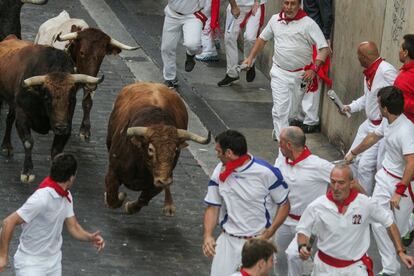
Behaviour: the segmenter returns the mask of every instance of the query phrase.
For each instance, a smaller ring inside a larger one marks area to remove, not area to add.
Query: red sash
[[[289,212],[288,216],[295,220],[299,221],[301,217],[302,216],[291,214]]]
[[[265,13],[265,4],[261,4],[260,6],[261,12],[259,24],[257,35],[256,37],[258,37],[260,35],[260,31],[263,25],[264,25]],[[240,24],[240,29],[244,29],[250,16],[252,16],[252,10],[250,10],[246,15],[242,22]]]
[[[208,19],[201,11],[202,10],[198,11],[194,13],[195,17],[199,19],[202,23],[202,27],[203,25],[202,29],[206,28],[205,27],[205,25]]]
[[[373,262],[371,258],[366,254],[359,260],[354,261],[352,260],[343,260],[335,258],[326,254],[320,250],[318,250],[318,256],[320,260],[329,265],[337,268],[341,268],[349,266],[359,261],[363,261],[361,262],[366,266],[368,274],[368,276],[373,276]]]
[[[211,12],[210,31],[212,32],[212,36],[215,38],[219,37],[220,33],[220,23],[219,19],[220,11],[220,0],[211,0]]]
[[[234,170],[243,165],[246,161],[250,159],[250,156],[247,154],[245,154],[234,160],[226,162],[224,171],[220,173],[219,177],[220,181],[224,182],[231,173],[235,171]]]
[[[69,196],[69,192],[64,190],[62,187],[49,176],[42,181],[38,188],[39,189],[49,187],[53,189],[62,197],[66,197],[69,202],[71,203],[71,200]]]

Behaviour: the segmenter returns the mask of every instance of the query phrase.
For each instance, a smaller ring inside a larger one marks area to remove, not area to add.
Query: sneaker
[[[405,247],[409,247],[411,244],[414,238],[414,230],[408,233],[403,237],[402,238],[402,242]]]
[[[256,75],[255,70],[255,65],[253,64],[251,68],[246,72],[246,81],[248,82],[252,82],[255,78]]]
[[[172,80],[165,80],[164,83],[168,88],[173,89],[177,88],[178,86],[178,79],[176,78]]]
[[[380,272],[375,276],[393,276],[390,274],[388,274],[381,271],[382,272]]]
[[[239,77],[234,78],[229,76],[226,74],[225,78],[216,84],[220,87],[227,86],[228,86],[232,85],[235,81],[239,80]]]
[[[311,125],[303,124],[302,127],[302,131],[303,129],[304,133],[313,133],[320,132],[320,127],[319,123],[318,125]]]
[[[190,55],[187,53],[186,53],[185,70],[187,72],[191,72],[193,69],[195,65],[195,61],[194,59],[195,55]]]
[[[206,55],[200,54],[195,56],[195,59],[202,62],[215,62],[219,61],[219,57],[216,55]]]
[[[303,124],[303,122],[296,119],[293,119],[293,120],[289,122],[289,126],[296,126],[302,128]]]

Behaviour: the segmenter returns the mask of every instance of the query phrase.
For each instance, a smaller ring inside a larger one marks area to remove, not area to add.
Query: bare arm
[[[283,205],[279,206],[272,223],[270,227],[265,230],[261,235],[260,238],[264,239],[268,239],[272,237],[276,231],[283,223],[287,217],[289,213],[290,209],[290,203],[288,199]]]
[[[67,218],[65,221],[66,226],[71,236],[78,240],[85,241],[90,241],[93,245],[99,251],[103,249],[105,245],[105,241],[104,240],[100,234],[100,230],[93,233],[84,230],[80,224],[78,222],[75,216],[74,216]]]
[[[2,272],[7,264],[8,260],[8,255],[10,242],[12,237],[16,226],[21,224],[25,222],[24,221],[17,213],[18,212],[13,213],[3,220],[2,226],[0,230],[0,272]]]
[[[236,1],[237,0],[229,0],[230,8],[231,6],[231,11],[232,15],[236,18],[238,18],[240,14],[240,9],[237,4]]]
[[[310,250],[308,250],[310,237],[309,237],[302,233],[298,233],[297,235],[297,239],[298,247],[301,245],[299,253],[301,259],[305,260],[309,258],[311,254]]]
[[[409,269],[414,267],[414,257],[410,256],[405,253],[405,250],[401,242],[399,229],[398,228],[394,222],[390,227],[387,228],[388,232],[388,234],[392,240],[396,249],[397,253],[401,260]]]
[[[379,141],[382,137],[377,135],[373,132],[370,132],[359,145],[353,149],[351,151],[348,155],[345,156],[345,160],[348,162],[350,162],[359,154],[363,152],[368,149]]]
[[[244,60],[242,64],[246,64],[249,67],[251,67],[253,62],[253,60],[257,55],[264,47],[267,42],[259,37],[258,37],[253,47],[250,52],[248,57]]]
[[[205,256],[209,257],[213,257],[215,254],[215,250],[216,242],[213,233],[218,221],[220,207],[218,206],[209,205],[206,209],[204,217],[204,233],[203,252]]]
[[[305,71],[303,78],[306,81],[311,81],[316,75],[319,67],[325,62],[326,58],[330,55],[331,51],[330,51],[329,47],[327,47],[319,49],[318,54],[316,57],[315,61],[316,69],[315,67],[307,70],[308,71]]]
[[[409,155],[404,155],[404,158],[406,162],[406,165],[404,171],[403,176],[400,182],[400,183],[404,185],[406,189],[410,183],[414,175],[414,154],[407,154]],[[398,191],[396,190],[393,195],[390,201],[391,207],[399,209],[399,204],[401,197],[403,193],[402,191]]]

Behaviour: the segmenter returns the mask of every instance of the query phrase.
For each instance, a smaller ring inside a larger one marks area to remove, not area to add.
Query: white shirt
[[[60,252],[62,243],[62,230],[65,219],[74,216],[72,195],[69,192],[69,196],[72,202],[69,202],[66,197],[61,197],[53,188],[47,187],[35,191],[27,200],[22,207],[17,210],[17,214],[26,222],[22,226],[22,232],[19,245],[17,250],[29,255],[43,257],[55,255]]]
[[[288,185],[290,191],[288,196],[291,208],[290,210],[290,214],[301,216],[303,212],[310,203],[320,196],[325,194],[330,183],[330,174],[334,165],[328,161],[312,154],[305,159],[292,166],[286,163],[285,158],[279,149],[279,155],[275,162],[275,167],[279,168],[285,181]],[[297,221],[290,218],[283,222],[288,225],[296,225]]]
[[[174,11],[185,15],[194,13],[195,12],[200,10],[204,7],[205,1],[206,0],[169,0],[168,2],[168,6]]]
[[[253,6],[255,2],[255,0],[236,0],[237,5],[240,6]],[[259,2],[260,4],[264,4],[268,1],[266,0],[260,0]]]
[[[296,228],[297,232],[305,235],[309,237],[312,233],[318,237],[317,248],[332,257],[344,260],[359,260],[368,250],[370,243],[370,229],[369,224],[374,223],[379,223],[388,228],[394,222],[390,212],[378,205],[376,201],[371,199],[364,195],[358,194],[354,201],[347,207],[345,214],[340,214],[335,203],[329,200],[326,195],[320,197],[313,202],[307,207],[300,220]]]
[[[266,26],[261,33],[259,37],[264,40],[267,41],[274,37],[274,48],[273,63],[284,70],[295,70],[301,68],[311,63],[313,51],[312,45],[316,45],[317,49],[328,47],[326,40],[320,28],[310,17],[306,16],[304,18],[287,23],[283,20],[279,21],[279,14],[275,14],[271,18]]]
[[[380,126],[375,130],[375,134],[379,136],[385,137],[385,154],[384,159],[382,165],[386,170],[395,175],[402,178],[405,169],[406,163],[403,155],[414,154],[414,126],[412,122],[402,113],[392,124],[388,124],[388,120],[383,120]]]
[[[259,235],[263,230],[271,225],[273,219],[270,215],[274,209],[276,204],[281,205],[287,201],[289,192],[287,184],[284,181],[279,169],[272,166],[265,161],[251,157],[252,159],[246,164],[238,168],[222,183],[219,179],[219,175],[223,167],[222,163],[218,164],[211,177],[208,187],[208,191],[205,199],[205,203],[216,206],[221,206],[223,211],[224,216],[219,225],[228,233],[239,236],[252,236]]]
[[[364,95],[359,98],[355,100],[349,105],[352,113],[360,111],[365,108],[366,115],[369,120],[379,120],[381,116],[377,100],[377,95],[379,90],[384,87],[393,85],[395,79],[398,73],[396,69],[389,63],[385,61],[382,61],[379,66],[376,73],[372,83],[371,89],[369,91],[365,76],[364,79]]]

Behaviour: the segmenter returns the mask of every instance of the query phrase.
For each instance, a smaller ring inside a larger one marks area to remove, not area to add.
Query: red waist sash
[[[318,256],[320,260],[329,265],[338,268],[343,268],[351,265],[359,261],[363,261],[362,262],[367,268],[368,276],[373,276],[373,262],[371,258],[366,254],[359,260],[353,261],[355,260],[343,260],[335,258],[326,254],[320,250],[318,250]]]

